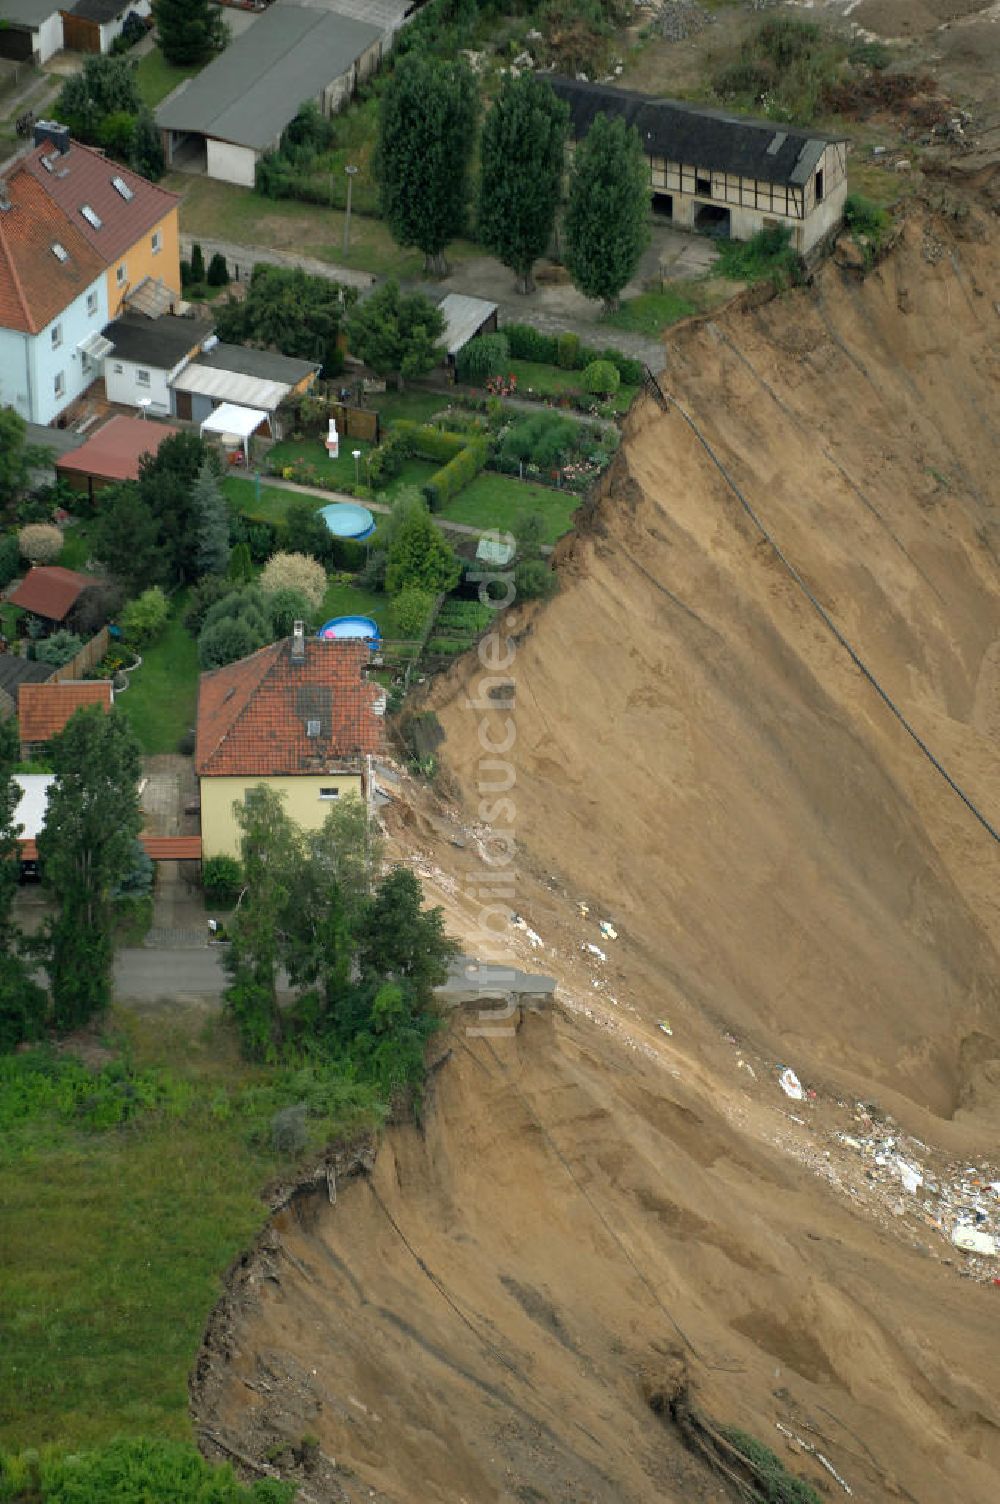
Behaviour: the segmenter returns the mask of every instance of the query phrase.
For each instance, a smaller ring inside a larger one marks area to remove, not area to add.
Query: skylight
[[[98,230],[102,227],[102,220],[94,209],[88,204],[83,204],[80,211],[82,215],[92,227]]]
[[[58,242],[53,242],[51,246],[52,252],[60,262],[66,262],[69,258],[69,254],[63,245]]]
[[[58,153],[53,152],[49,154],[43,154],[40,159],[42,165],[48,173],[52,173],[54,168],[54,164],[58,157]]]
[[[131,201],[134,197],[133,191],[121,176],[114,176],[111,181],[114,188],[125,201]]]

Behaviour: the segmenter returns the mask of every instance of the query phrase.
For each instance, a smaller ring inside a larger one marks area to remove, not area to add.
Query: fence
[[[336,402],[330,403],[330,414],[337,421],[338,432],[349,438],[358,438],[377,445],[380,437],[380,422],[378,412],[370,409],[359,408]]]
[[[79,650],[72,658],[53,673],[47,682],[56,683],[80,679],[99,662],[103,659],[108,650],[109,642],[108,628],[104,627]]]

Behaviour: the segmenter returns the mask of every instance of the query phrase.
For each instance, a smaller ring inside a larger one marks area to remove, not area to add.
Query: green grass
[[[324,481],[345,492],[354,486],[356,472],[362,485],[366,485],[366,469],[365,458],[374,446],[363,440],[342,440],[338,459],[331,460],[318,440],[287,440],[275,445],[270,454],[271,459],[283,464],[302,461],[311,466]],[[420,486],[439,466],[423,460],[414,458],[405,461],[399,474],[382,488],[379,494],[380,499],[392,499],[406,486]],[[362,452],[355,471],[354,448]]]
[[[199,667],[196,643],[181,622],[185,601],[184,594],[175,597],[171,618],[163,635],[143,651],[142,666],[131,675],[129,688],[117,698],[117,705],[128,717],[146,755],[175,752],[180,739],[195,723]]]
[[[667,286],[660,292],[646,292],[624,301],[616,312],[605,316],[604,322],[617,328],[655,337],[663,329],[698,311],[696,303],[677,287]]]
[[[556,398],[567,392],[582,393],[582,370],[566,370],[553,365],[520,359],[511,359],[505,368],[517,376],[517,395],[521,397]],[[617,413],[627,412],[637,392],[637,387],[623,385],[609,400]]]
[[[81,571],[85,569],[90,557],[90,524],[77,522],[71,525],[65,530],[63,546],[57,562],[61,567]]]
[[[483,472],[436,514],[448,520],[484,529],[496,529],[518,533],[521,524],[529,515],[540,514],[545,520],[545,542],[553,543],[571,528],[573,514],[582,499],[573,493],[560,491],[492,472]]]
[[[154,48],[137,62],[136,80],[140,95],[144,103],[153,109],[180,83],[200,71],[199,66],[177,67],[168,63],[158,48]]]
[[[425,423],[449,406],[449,400],[446,394],[420,390],[399,392],[389,390],[385,393],[366,397],[366,404],[379,412],[384,421],[390,424],[398,419],[421,423]]]
[[[217,1019],[198,1027],[172,1009],[149,1021],[124,1012],[116,1021],[133,1036],[136,1064],[169,1070],[171,1091],[160,1106],[116,1127],[89,1127],[79,1111],[39,1106],[7,1123],[0,1139],[0,1248],[4,1272],[0,1284],[0,1318],[5,1358],[0,1366],[0,1445],[15,1448],[53,1442],[74,1446],[102,1443],[119,1434],[191,1438],[187,1381],[207,1317],[220,1293],[220,1275],[262,1226],[267,1213],[257,1189],[290,1166],[282,1166],[270,1149],[269,1118],[295,1085],[282,1087],[279,1074],[250,1069],[238,1057],[228,1031]],[[360,1091],[334,1087],[329,1111],[312,1130],[320,1142],[375,1117]]]

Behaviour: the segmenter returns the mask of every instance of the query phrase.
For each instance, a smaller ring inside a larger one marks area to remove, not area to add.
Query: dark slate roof
[[[43,683],[49,679],[54,670],[52,666],[36,661],[31,661],[12,653],[2,653],[0,657],[0,692],[5,692],[16,702],[18,689],[21,683]]]
[[[808,180],[828,142],[835,138],[773,122],[753,119],[724,111],[663,99],[658,99],[614,87],[541,74],[557,94],[569,104],[573,137],[582,138],[597,115],[620,116],[637,130],[647,154],[692,166],[777,184],[800,185]]]
[[[130,8],[131,0],[79,0],[68,11],[72,16],[102,24],[114,19]]]
[[[198,356],[198,365],[294,386],[308,375],[321,369],[321,364],[286,356],[279,353],[224,343],[219,343],[210,350]]]
[[[211,326],[195,320],[168,316],[152,319],[140,314],[130,313],[105,327],[103,334],[114,346],[113,358],[133,362],[142,362],[154,368],[169,371],[211,334]]]

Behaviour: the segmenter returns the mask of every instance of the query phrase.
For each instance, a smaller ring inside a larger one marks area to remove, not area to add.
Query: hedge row
[[[565,369],[582,369],[598,359],[611,362],[618,371],[622,382],[628,385],[641,385],[645,374],[642,362],[611,348],[601,350],[582,344],[575,335],[549,335],[529,325],[508,324],[503,326],[512,358],[560,366]]]
[[[448,462],[466,446],[467,441],[464,436],[439,429],[431,425],[417,423],[411,420],[396,420],[393,425],[393,433],[407,437],[412,448],[412,453],[418,457],[437,462]]]
[[[422,492],[432,512],[440,510],[443,505],[468,485],[484,469],[489,453],[489,447],[486,439],[473,439],[462,447],[449,462],[431,476],[422,488]]]

